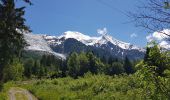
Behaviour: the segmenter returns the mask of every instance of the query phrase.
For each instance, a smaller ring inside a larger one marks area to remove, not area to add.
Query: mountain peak
[[[129,43],[123,42],[114,38],[106,33],[107,34],[99,34],[102,36],[97,37],[93,37],[86,35],[85,35],[82,33],[75,31],[67,31],[65,32],[60,36],[56,38],[63,40],[62,39],[68,40],[67,39],[71,38],[75,39],[80,42],[81,42],[86,45],[88,46],[92,46],[97,45],[95,44],[102,46],[100,45],[107,44],[109,42],[122,48],[123,49],[130,49],[128,50],[133,49],[138,49],[143,50],[139,48],[136,46],[132,45]],[[58,41],[57,43],[61,44],[62,41]]]
[[[90,37],[79,32],[75,31],[67,31],[63,33],[64,34],[59,37],[64,37],[65,39],[72,38],[79,40],[86,40],[90,39]]]
[[[29,45],[25,48],[28,50],[35,51],[42,51],[50,53],[55,55],[60,58],[64,59],[67,57],[64,55],[68,55],[71,52],[75,51],[77,52],[93,50],[97,52],[102,56],[107,55],[111,56],[124,57],[127,55],[132,58],[139,58],[142,57],[143,53],[143,49],[136,46],[132,45],[129,43],[127,43],[123,42],[111,37],[110,35],[106,34],[100,34],[103,36],[95,37],[91,37],[87,35],[85,35],[79,32],[73,31],[66,31],[60,36],[41,35],[39,34],[24,34],[24,36],[26,40]],[[71,38],[73,39],[70,39]],[[139,54],[139,57],[138,56]]]

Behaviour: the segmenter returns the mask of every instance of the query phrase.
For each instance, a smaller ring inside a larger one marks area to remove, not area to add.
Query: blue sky
[[[129,11],[134,12],[136,8],[136,5],[140,5],[139,4],[138,0],[32,0],[34,5],[33,6],[29,6],[27,5],[25,18],[28,20],[26,22],[28,26],[30,26],[33,31],[33,33],[43,34],[56,35],[61,35],[63,32],[68,31],[78,31],[85,34],[92,36],[99,36],[98,32],[97,34],[97,29],[103,29],[104,27],[108,29],[108,34],[120,40],[144,47],[146,44],[146,36],[149,34],[143,30],[143,29],[135,27],[136,26],[132,23],[126,23],[131,20],[123,13]],[[24,3],[18,2],[18,6],[25,5]]]

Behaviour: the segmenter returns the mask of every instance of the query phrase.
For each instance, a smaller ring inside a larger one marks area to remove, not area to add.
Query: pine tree
[[[32,70],[34,66],[34,60],[30,58],[31,59],[27,59],[24,63],[24,75],[29,78],[30,78],[33,72],[32,71]]]
[[[144,61],[148,61],[149,59],[148,60],[149,56],[150,48],[148,47],[147,46],[146,51],[144,58]]]
[[[87,56],[89,60],[89,68],[90,72],[95,73],[96,75],[97,71],[96,61],[96,57],[92,54],[94,53],[90,52],[86,54],[88,55]]]
[[[68,69],[69,73],[69,75],[75,78],[77,78],[78,74],[80,70],[80,65],[79,67],[80,64],[79,63],[78,54],[74,52],[73,52],[69,58],[67,64]]]
[[[41,68],[40,63],[37,59],[34,63],[34,65],[32,69],[33,74],[36,76],[38,76],[38,75],[40,71],[40,66]]]
[[[125,57],[124,66],[125,71],[127,74],[131,74],[134,73],[134,69],[132,64],[128,58],[129,57]]]
[[[24,47],[26,43],[23,36],[23,30],[28,31],[29,29],[25,24],[25,19],[23,17],[25,13],[24,8],[26,7],[16,8],[15,5],[15,0],[0,0],[0,72],[2,75],[2,71],[5,65],[12,62],[12,59],[15,57],[19,57],[21,52]],[[26,1],[30,2],[28,0]],[[0,77],[1,78],[3,77]]]
[[[155,72],[159,75],[161,75],[162,77],[164,70],[165,70],[169,68],[169,63],[170,63],[168,59],[168,56],[162,52],[160,50],[158,46],[157,44],[156,46],[155,42],[152,47],[148,48],[146,52],[147,52],[145,56],[144,63],[148,65],[149,66],[156,66]]]
[[[123,73],[125,70],[123,66],[124,65],[119,62],[113,62],[110,68],[109,69],[109,73],[110,75],[119,74]]]
[[[143,84],[144,90],[144,96],[146,96],[150,98],[157,99],[159,98],[160,99],[170,100],[170,91],[167,84],[170,84],[166,81],[169,77],[167,79],[168,74],[170,74],[165,72],[168,71],[169,71],[170,65],[170,58],[169,54],[165,52],[161,52],[159,46],[155,44],[151,44],[153,45],[147,48],[149,49],[147,49],[144,61],[142,61],[136,66],[138,69],[136,73],[137,78],[140,80],[140,84]],[[165,75],[167,74],[167,76]],[[149,95],[148,93],[149,91]]]
[[[38,78],[42,78],[45,74],[45,68],[41,66],[39,68],[38,74]]]
[[[40,62],[41,66],[46,66],[47,64],[47,56],[45,55],[44,54],[41,58]]]
[[[88,58],[84,52],[83,52],[79,54],[78,59],[79,57],[80,70],[79,74],[80,76],[85,75],[83,74],[89,71],[89,63]]]
[[[111,55],[108,60],[108,64],[110,64],[110,66],[113,62],[113,57]]]

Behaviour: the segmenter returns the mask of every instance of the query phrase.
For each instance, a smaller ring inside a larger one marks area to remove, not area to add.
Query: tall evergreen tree
[[[134,69],[132,64],[128,58],[129,57],[125,57],[124,66],[125,71],[127,74],[131,74],[134,73]]]
[[[0,0],[0,72],[2,75],[2,71],[3,69],[6,64],[11,62],[12,64],[12,59],[15,57],[19,57],[21,52],[25,45],[26,44],[22,33],[23,33],[23,29],[24,30],[28,31],[29,29],[25,24],[25,19],[23,17],[25,13],[24,8],[26,7],[16,8],[15,5],[15,0]],[[27,0],[28,2],[30,1],[28,0]],[[3,77],[0,77],[1,78]]]
[[[85,75],[83,74],[89,71],[89,62],[87,57],[85,53],[83,52],[79,54],[78,59],[79,57],[80,70],[79,74],[80,76]]]
[[[47,64],[47,55],[43,55],[40,61],[41,65],[42,66],[46,66]]]
[[[24,75],[29,78],[30,78],[32,74],[32,70],[34,66],[34,60],[30,58],[31,59],[27,59],[24,63]]]
[[[97,69],[98,71],[96,64],[96,57],[92,54],[94,53],[91,52],[87,53],[87,56],[89,60],[89,68],[90,72],[95,73],[97,73]]]
[[[145,57],[144,55],[144,61],[148,61],[150,49],[148,46],[146,49]]]
[[[160,51],[160,48],[154,43],[152,47],[148,48],[146,52],[147,52],[145,56],[145,58],[144,63],[150,66],[156,66],[156,69],[155,70],[158,75],[163,75],[164,69],[165,71],[168,67],[169,69],[169,62],[170,64],[168,56],[164,53]]]
[[[119,62],[113,62],[110,68],[109,69],[109,74],[111,75],[118,74],[116,75],[123,73],[124,71],[124,69],[123,64],[122,64]]]
[[[39,76],[40,69],[41,65],[40,67],[40,62],[37,60],[36,60],[32,69],[33,74],[37,76],[38,74]]]
[[[69,75],[75,78],[77,77],[80,70],[80,65],[79,67],[80,64],[79,63],[78,54],[74,52],[73,52],[69,58],[67,64],[68,69],[69,73]]]

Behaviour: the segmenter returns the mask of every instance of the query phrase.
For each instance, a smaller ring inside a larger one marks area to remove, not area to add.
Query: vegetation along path
[[[14,87],[10,89],[9,92],[9,100],[39,100],[37,98],[33,96],[30,92],[26,90],[21,88]]]

